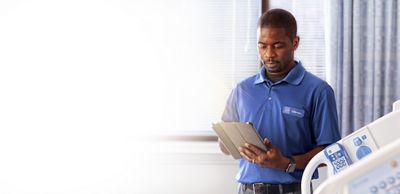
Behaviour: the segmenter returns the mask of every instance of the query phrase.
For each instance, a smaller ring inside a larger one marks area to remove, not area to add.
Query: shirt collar
[[[300,61],[295,61],[295,65],[283,79],[273,84],[278,84],[282,82],[286,82],[293,85],[299,85],[304,77],[305,73],[305,69],[302,65]],[[257,75],[255,80],[254,83],[255,84],[259,84],[265,82],[271,82],[266,76],[266,70],[264,66],[263,66]]]

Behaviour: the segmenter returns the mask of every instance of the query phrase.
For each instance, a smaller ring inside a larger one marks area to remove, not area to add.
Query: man
[[[259,73],[240,82],[233,90],[228,100],[222,119],[226,122],[251,122],[263,139],[268,150],[264,151],[253,145],[245,144],[240,149],[242,157],[239,163],[239,171],[236,177],[240,185],[239,194],[256,193],[291,193],[298,194],[302,192],[300,184],[303,171],[310,159],[330,144],[340,139],[336,106],[333,90],[326,82],[306,71],[300,62],[294,60],[294,52],[300,43],[297,34],[297,25],[294,16],[287,11],[280,9],[273,9],[263,14],[260,18],[258,25],[258,48],[259,56],[263,65]],[[225,154],[229,153],[220,140],[221,149]]]

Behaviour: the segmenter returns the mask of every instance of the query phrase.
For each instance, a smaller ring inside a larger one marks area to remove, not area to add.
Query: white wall
[[[94,139],[85,146],[75,147],[84,144],[80,142],[70,142],[60,149],[58,144],[49,144],[43,145],[42,150],[36,150],[37,146],[25,146],[22,152],[12,152],[12,158],[3,158],[0,177],[0,193],[37,193],[80,194],[94,193],[101,194],[124,194],[128,193],[149,194],[208,194],[237,193],[237,184],[235,178],[237,170],[237,161],[220,153],[216,142],[174,142],[134,141],[124,140],[110,142],[108,138],[93,145]],[[9,150],[21,150],[15,148],[9,147]],[[76,152],[68,152],[72,149]]]
[[[140,190],[140,193],[193,194],[205,194],[237,193],[237,183],[234,177],[237,172],[237,161],[233,160],[230,156],[224,156],[219,150],[216,142],[159,142],[154,144],[152,153],[157,153],[151,157],[151,154],[144,159],[142,165],[139,165],[134,174],[146,174],[144,179],[135,178],[142,185],[154,189],[148,190]],[[325,168],[320,169],[320,179],[313,180],[313,187],[316,188],[326,177]],[[152,187],[153,183],[157,186]]]
[[[224,156],[219,150],[216,142],[198,142],[194,143],[184,142],[159,142],[158,144],[163,146],[163,150],[154,151],[159,153],[154,161],[149,162],[150,165],[155,165],[154,171],[147,176],[148,180],[155,180],[155,182],[161,182],[160,187],[153,191],[141,191],[144,193],[169,193],[178,194],[182,193],[193,194],[201,194],[205,193],[210,194],[233,193],[237,193],[237,183],[234,177],[237,172],[237,161],[233,160],[230,156]],[[313,180],[312,183],[315,190],[326,178],[326,167],[319,168],[319,179]],[[163,172],[157,176],[157,172]]]
[[[186,194],[210,194],[233,193],[237,193],[237,184],[234,178],[237,171],[237,162],[229,156],[225,156],[219,152],[216,142],[203,143],[175,142],[159,142],[152,152],[153,156],[149,155],[143,161],[142,165],[140,165],[130,174],[142,174],[146,178],[142,179],[137,177],[130,177],[130,179],[140,182],[140,185],[144,186],[139,193]],[[130,188],[129,191],[134,191],[134,188]],[[145,187],[153,189],[144,189]]]

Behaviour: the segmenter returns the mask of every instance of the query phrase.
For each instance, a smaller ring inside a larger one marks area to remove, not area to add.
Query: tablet
[[[251,123],[231,122],[222,122],[218,123],[215,123],[211,126],[216,133],[230,153],[234,159],[239,159],[243,156],[240,155],[239,147],[244,145],[246,143],[252,144],[256,146],[265,151],[267,151],[267,149],[258,133]]]

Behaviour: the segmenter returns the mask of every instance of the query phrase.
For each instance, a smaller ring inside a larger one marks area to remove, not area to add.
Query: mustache
[[[267,60],[262,60],[262,63],[265,64],[274,64],[279,63],[279,61],[273,60],[269,60],[271,59]]]

